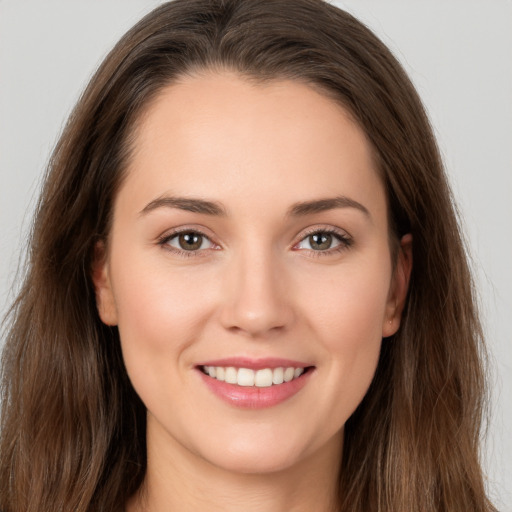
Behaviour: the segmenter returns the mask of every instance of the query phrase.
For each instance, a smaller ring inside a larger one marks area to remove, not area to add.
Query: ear
[[[412,244],[413,242],[411,233],[403,236],[400,242],[400,247],[390,289],[383,326],[382,333],[383,338],[388,337],[396,333],[399,329],[403,310],[405,305],[409,284],[412,267]]]
[[[96,303],[99,315],[104,324],[112,326],[117,325],[117,311],[110,279],[109,268],[109,264],[106,247],[104,241],[98,241],[94,248],[94,254],[92,268],[92,279],[95,289]]]

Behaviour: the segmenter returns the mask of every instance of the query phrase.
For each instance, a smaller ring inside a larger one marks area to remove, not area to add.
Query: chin
[[[264,474],[275,473],[289,469],[299,462],[297,458],[294,454],[285,454],[267,453],[257,449],[257,453],[248,452],[224,454],[222,458],[217,458],[209,461],[221,469],[232,473],[245,474],[257,474],[262,475]]]
[[[261,474],[274,473],[290,469],[299,464],[306,459],[314,448],[309,443],[302,440],[286,439],[270,438],[264,435],[247,438],[238,438],[210,444],[202,454],[203,458],[217,467],[230,472],[242,474]]]

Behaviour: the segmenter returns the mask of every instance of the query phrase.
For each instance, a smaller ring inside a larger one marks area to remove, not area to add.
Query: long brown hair
[[[349,14],[321,0],[177,0],[158,7],[131,29],[111,51],[82,95],[53,153],[32,229],[29,260],[22,290],[9,313],[2,369],[2,405],[0,455],[0,508],[3,512],[110,511],[123,510],[128,498],[140,487],[146,471],[145,408],[130,385],[123,363],[117,329],[105,326],[98,317],[90,271],[95,244],[108,235],[113,200],[130,156],[134,127],[143,108],[163,88],[179,76],[200,69],[232,69],[254,80],[291,79],[309,83],[345,106],[357,120],[371,142],[389,200],[393,237],[412,232],[414,261],[409,295],[400,330],[384,342],[376,375],[365,398],[346,424],[340,487],[340,509],[347,512],[447,511],[494,511],[486,497],[478,453],[482,412],[485,404],[482,337],[467,259],[440,156],[421,102],[399,63],[373,33]]]

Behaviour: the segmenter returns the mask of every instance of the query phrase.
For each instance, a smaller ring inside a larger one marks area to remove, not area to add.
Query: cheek
[[[356,349],[363,349],[366,344],[382,338],[382,326],[385,315],[390,283],[390,272],[388,266],[381,264],[370,264],[364,261],[358,264],[343,266],[323,278],[319,275],[310,274],[304,288],[300,294],[304,299],[303,311],[308,311],[307,316],[316,329],[320,330],[330,352],[334,354],[345,347]],[[317,285],[322,282],[322,286]]]
[[[363,399],[375,373],[379,357],[382,340],[382,327],[385,315],[387,299],[389,291],[390,273],[388,267],[380,265],[351,266],[340,270],[338,275],[324,280],[323,291],[309,283],[309,294],[303,294],[304,300],[303,310],[309,312],[303,316],[308,319],[310,329],[320,343],[327,362],[327,377],[332,394],[320,397],[333,414],[325,419],[338,424],[343,424]]]
[[[119,257],[111,266],[117,271],[113,277],[115,284],[114,294],[118,316],[118,325],[123,353],[129,375],[134,383],[140,382],[155,381],[161,376],[169,376],[171,363],[175,368],[176,363],[185,365],[182,356],[198,336],[211,311],[212,298],[209,290],[212,279],[195,270],[173,268],[165,264],[165,257],[160,262],[150,261],[144,254],[136,256]]]

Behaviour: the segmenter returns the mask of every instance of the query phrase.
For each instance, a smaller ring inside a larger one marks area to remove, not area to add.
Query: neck
[[[170,511],[193,512],[204,510],[211,512],[260,512],[264,510],[268,512],[331,512],[337,511],[339,470],[342,442],[342,434],[340,433],[319,451],[282,470],[265,473],[236,473],[214,465],[198,455],[192,453],[178,443],[169,442],[163,450],[161,444],[152,442],[148,438],[148,461],[146,477],[140,491],[132,498],[126,512],[166,512]]]

